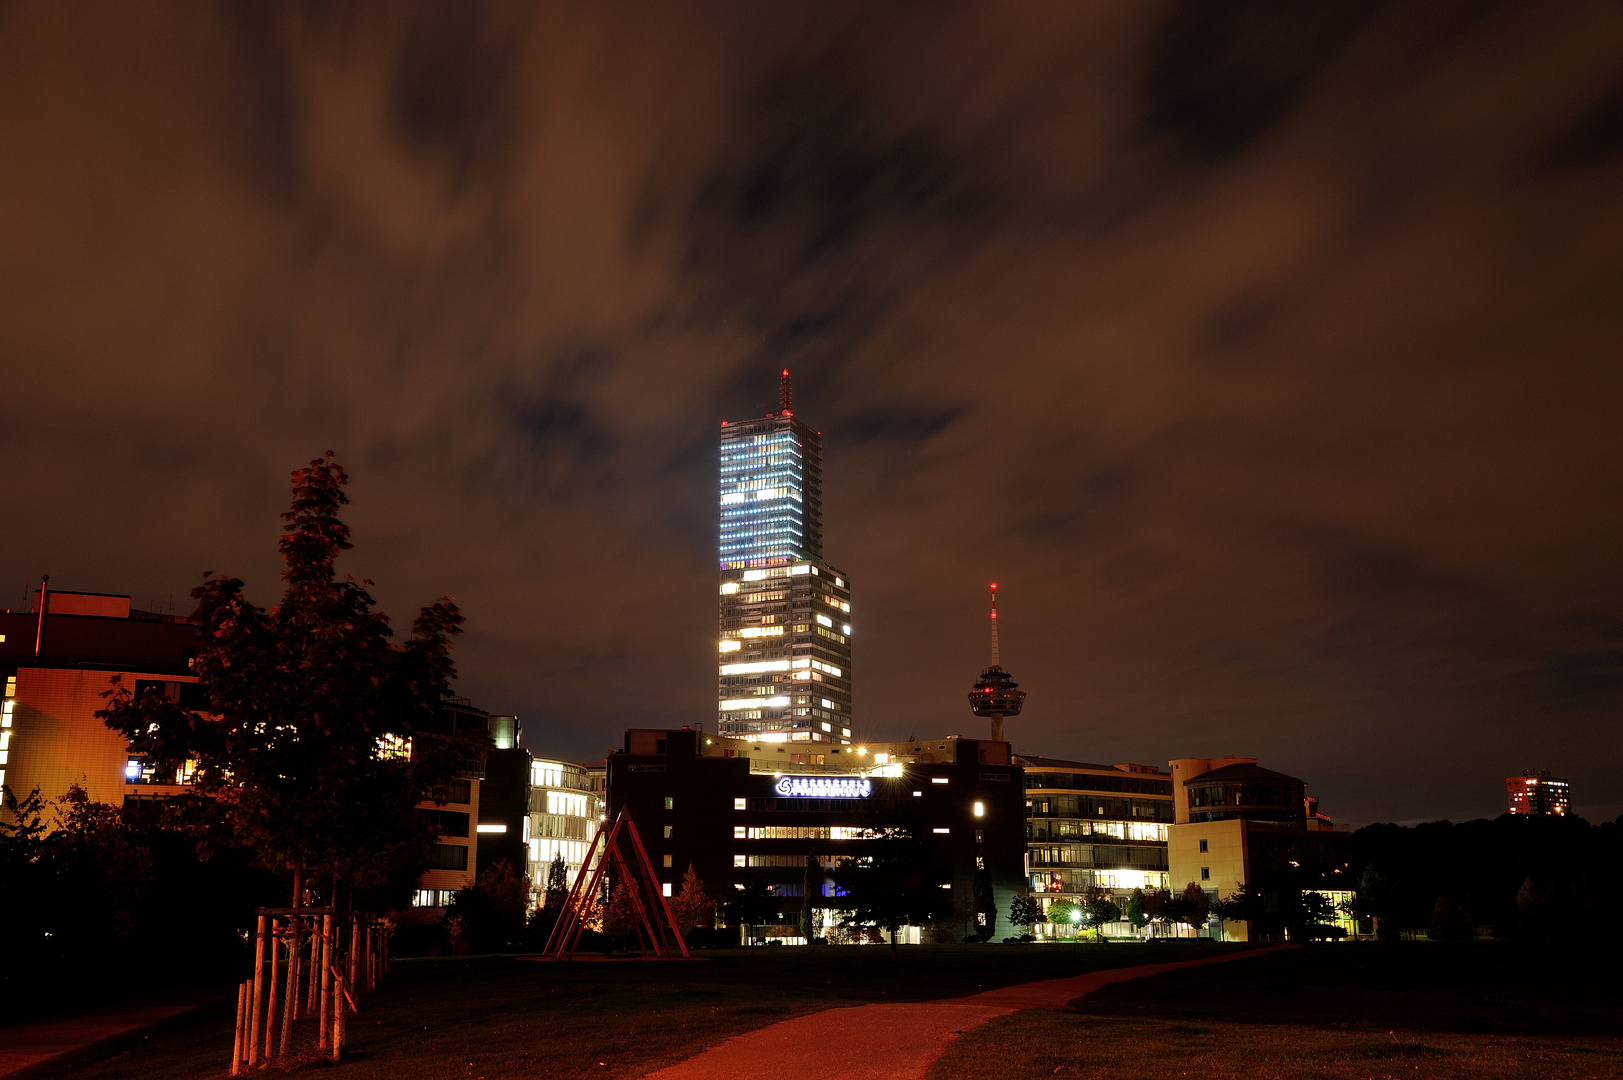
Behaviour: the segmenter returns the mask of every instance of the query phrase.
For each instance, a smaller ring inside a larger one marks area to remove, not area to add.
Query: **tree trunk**
[[[890,940],[890,944],[893,960],[899,959],[897,944],[897,928],[893,927],[889,928]]]

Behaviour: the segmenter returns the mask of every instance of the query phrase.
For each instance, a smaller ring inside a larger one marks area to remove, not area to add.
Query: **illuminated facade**
[[[528,870],[533,890],[539,895],[545,888],[551,862],[560,856],[564,861],[568,886],[574,884],[603,815],[603,801],[588,767],[565,762],[537,759],[530,764],[529,807],[525,840],[528,850]]]
[[[949,737],[903,743],[807,746],[706,735],[693,730],[633,729],[627,732],[623,750],[608,757],[608,814],[611,819],[623,808],[630,813],[668,897],[678,891],[689,864],[713,896],[724,897],[753,879],[770,885],[781,909],[770,924],[757,927],[762,936],[789,944],[803,943],[798,917],[805,897],[807,854],[814,854],[830,872],[841,858],[865,856],[886,827],[907,828],[919,839],[932,884],[941,891],[942,915],[929,926],[905,927],[898,941],[953,940],[986,924],[970,909],[977,873],[987,880],[1002,918],[1014,896],[1022,892],[1023,818],[1021,767],[1011,761],[1008,743]],[[813,902],[827,928],[836,923],[838,903],[831,873],[820,884],[822,900]],[[1012,932],[1005,921],[990,928],[995,938]]]
[[[1564,816],[1568,813],[1569,807],[1570,786],[1567,780],[1552,777],[1548,770],[1527,770],[1520,776],[1506,778],[1505,782],[1508,796],[1508,810],[1509,814]]]
[[[1057,901],[1077,902],[1088,888],[1108,889],[1124,912],[1131,889],[1169,888],[1167,838],[1174,815],[1172,783],[1157,766],[1132,764],[1106,765],[1022,755],[1015,759],[1025,770],[1026,845],[1028,882],[1044,908]],[[1124,935],[1132,932],[1127,922],[1106,929],[1107,934]],[[1070,931],[1039,923],[1042,932],[1068,937]]]
[[[844,575],[823,561],[821,529],[821,437],[793,414],[787,371],[783,372],[780,411],[759,419],[722,424],[720,446],[720,516],[718,686],[718,730],[721,734],[773,742],[848,743],[851,737],[851,609],[849,584]]]
[[[1213,935],[1241,941],[1279,938],[1289,914],[1304,891],[1320,891],[1335,901],[1350,895],[1350,830],[1317,812],[1317,800],[1306,796],[1302,780],[1258,766],[1256,759],[1230,756],[1218,759],[1178,759],[1171,762],[1175,821],[1168,831],[1168,860],[1173,893],[1180,892],[1193,881],[1213,899],[1226,898],[1246,888],[1262,897],[1264,917],[1252,922],[1212,922]]]
[[[37,788],[44,799],[53,801],[78,782],[93,801],[135,809],[185,792],[191,776],[189,769],[160,769],[130,754],[126,741],[94,715],[107,704],[102,695],[116,686],[138,694],[154,690],[190,709],[203,707],[191,666],[197,643],[197,627],[184,617],[133,609],[127,595],[56,591],[36,594],[32,612],[0,612],[0,774],[0,780],[21,798]]]

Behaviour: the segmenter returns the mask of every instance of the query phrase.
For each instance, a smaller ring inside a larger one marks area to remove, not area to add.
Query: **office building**
[[[1057,901],[1078,902],[1088,888],[1106,889],[1125,914],[1127,898],[1133,889],[1169,889],[1168,830],[1174,819],[1172,781],[1157,766],[1137,764],[1102,765],[1020,754],[1014,760],[1024,768],[1028,881],[1044,910]],[[1039,924],[1039,934],[1064,937],[1075,935],[1069,928]],[[1135,933],[1125,921],[1103,929],[1109,935],[1123,936]]]
[[[0,682],[5,686],[0,712],[0,781],[21,799],[36,788],[47,802],[61,797],[77,781],[92,800],[117,806],[172,797],[184,791],[191,778],[185,769],[160,770],[130,755],[127,742],[94,714],[108,704],[102,695],[117,686],[138,694],[154,688],[186,707],[203,707],[192,665],[198,642],[198,628],[184,617],[134,609],[128,595],[42,590],[35,593],[32,612],[0,612]]]
[[[720,490],[718,732],[759,741],[828,744],[848,744],[852,735],[850,584],[844,575],[823,560],[821,525],[821,435],[794,415],[788,370],[783,371],[779,411],[758,419],[721,423]]]
[[[782,909],[774,923],[758,932],[771,939],[801,942],[798,917],[803,901],[807,855],[816,854],[829,873],[821,886],[827,909],[836,906],[831,871],[840,858],[861,856],[877,842],[873,829],[909,828],[925,847],[930,882],[942,891],[942,910],[959,912],[927,927],[909,927],[898,940],[954,939],[984,924],[972,911],[975,874],[983,869],[989,875],[999,918],[1005,918],[1012,898],[1023,890],[1024,813],[1021,768],[1010,760],[1008,744],[956,737],[856,746],[802,746],[708,735],[685,729],[628,730],[623,750],[608,757],[608,820],[625,808],[635,824],[668,896],[677,890],[690,863],[711,894],[721,898],[755,878],[771,885]],[[1013,932],[1004,922],[993,928],[994,936]]]
[[[1570,789],[1568,780],[1552,777],[1548,770],[1526,770],[1519,776],[1506,778],[1505,782],[1508,798],[1508,810],[1509,814],[1564,816],[1568,813]]]
[[[56,800],[78,782],[92,800],[139,814],[188,791],[193,778],[188,768],[162,768],[130,751],[127,741],[94,714],[106,705],[103,693],[119,686],[141,695],[154,687],[186,709],[209,710],[191,666],[198,647],[198,628],[188,617],[135,609],[127,595],[40,590],[29,613],[0,612],[0,681],[4,687],[0,716],[0,781],[20,797],[37,788],[45,800]],[[474,823],[479,820],[479,786],[483,762],[464,762],[461,774],[437,794],[441,801],[425,800],[419,808],[442,832],[413,902],[438,904],[474,879],[478,864]],[[445,734],[469,727],[484,731],[490,717],[461,698],[446,702],[438,722]]]
[[[529,875],[538,898],[546,886],[549,869],[554,859],[561,857],[565,865],[567,886],[573,886],[604,814],[602,793],[588,766],[560,761],[536,759],[530,763],[528,814],[525,842],[528,848]]]
[[[1226,898],[1246,888],[1259,895],[1265,914],[1256,921],[1215,923],[1212,929],[1235,941],[1278,939],[1302,891],[1323,892],[1336,904],[1350,897],[1355,884],[1349,879],[1351,829],[1334,823],[1318,811],[1316,799],[1306,796],[1302,780],[1261,767],[1255,759],[1230,756],[1218,759],[1180,759],[1170,762],[1175,821],[1168,831],[1168,860],[1171,891],[1180,892],[1193,881],[1213,899]]]

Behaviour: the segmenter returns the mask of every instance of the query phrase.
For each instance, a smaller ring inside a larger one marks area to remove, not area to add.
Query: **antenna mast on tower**
[[[1001,666],[996,601],[996,586],[993,582],[991,588],[991,634],[992,662],[969,693],[968,697],[972,712],[978,716],[991,718],[991,736],[994,741],[1004,741],[1004,718],[1020,714],[1026,694]]]
[[[785,415],[792,415],[792,385],[789,369],[785,368],[781,371],[780,386],[780,410]]]

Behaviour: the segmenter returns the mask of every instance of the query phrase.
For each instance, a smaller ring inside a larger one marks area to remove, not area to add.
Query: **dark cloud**
[[[1023,749],[1100,761],[1239,752],[1308,778],[1329,813],[1359,820],[1495,813],[1503,775],[1536,764],[1570,775],[1585,814],[1623,812],[1618,619],[1623,532],[1619,96],[1623,24],[1614,7],[1244,2],[1025,6],[683,4],[144,5],[85,12],[43,3],[0,6],[0,308],[8,488],[0,563],[18,603],[31,576],[168,603],[210,566],[275,594],[275,537],[289,469],[331,446],[353,473],[354,562],[398,619],[444,590],[470,615],[459,653],[467,694],[520,715],[537,752],[597,756],[624,725],[712,719],[716,425],[771,408],[780,366],[795,370],[797,410],[826,433],[826,553],[855,583],[857,729],[866,737],[976,729],[962,698],[985,659],[984,583],[1002,585],[1005,657],[1031,698],[1011,730]]]

